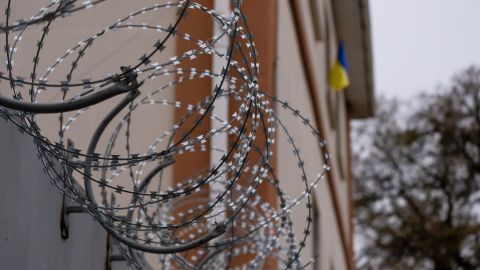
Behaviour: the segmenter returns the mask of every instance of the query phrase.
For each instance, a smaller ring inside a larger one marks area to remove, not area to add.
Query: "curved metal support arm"
[[[180,244],[176,244],[172,246],[164,247],[166,246],[144,246],[133,240],[123,237],[116,232],[107,226],[104,226],[112,235],[116,239],[126,245],[137,250],[150,253],[161,254],[168,254],[177,253],[193,249],[205,244],[211,240],[216,238],[220,236],[226,232],[226,224],[217,224],[213,230],[203,237],[186,243]]]
[[[221,224],[216,225],[215,228],[206,235],[198,239],[182,244],[176,244],[172,246],[149,246],[143,245],[131,239],[124,237],[107,225],[108,221],[106,220],[100,220],[100,224],[116,239],[126,245],[135,249],[146,252],[160,254],[167,254],[176,253],[196,248],[225,233],[227,225]],[[141,93],[136,89],[123,99],[102,121],[95,132],[90,142],[87,152],[87,156],[89,156],[86,160],[84,184],[87,199],[92,203],[92,206],[96,205],[95,198],[93,193],[92,184],[89,178],[91,174],[91,166],[89,166],[92,162],[90,157],[94,152],[99,141],[103,133],[108,125],[120,111],[124,109],[128,104],[138,96]],[[146,185],[155,174],[152,172],[143,182],[142,188]],[[154,171],[157,172],[170,164],[168,161],[166,164],[159,165]]]
[[[55,103],[33,103],[21,100],[18,100],[0,95],[0,106],[15,110],[32,113],[41,114],[59,113],[77,110],[97,104],[120,94],[126,93],[139,87],[138,83],[130,83],[124,81],[93,93],[87,96],[71,100]]]
[[[106,128],[111,121],[133,100],[140,95],[140,91],[136,90],[132,91],[104,118],[97,128],[90,142],[87,152],[87,157],[85,161],[86,165],[84,169],[85,174],[84,181],[84,185],[87,199],[92,203],[96,204],[93,192],[91,180],[90,181],[92,157],[91,157],[95,151],[97,144]]]

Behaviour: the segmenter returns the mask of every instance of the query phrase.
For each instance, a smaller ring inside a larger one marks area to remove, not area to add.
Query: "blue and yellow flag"
[[[338,54],[336,62],[330,71],[329,78],[329,83],[332,88],[337,91],[341,91],[350,85],[350,82],[348,72],[348,66],[347,57],[345,49],[343,42],[340,42],[338,49]]]

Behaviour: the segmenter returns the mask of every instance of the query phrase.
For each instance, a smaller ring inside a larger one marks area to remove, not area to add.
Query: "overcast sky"
[[[452,75],[472,64],[480,65],[480,0],[370,0],[375,70],[375,82],[377,94],[382,94],[404,98],[410,97],[422,90],[433,91],[440,84],[447,85]]]

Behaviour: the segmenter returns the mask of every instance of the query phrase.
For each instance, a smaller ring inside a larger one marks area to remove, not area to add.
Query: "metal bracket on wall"
[[[64,194],[62,200],[62,206],[60,220],[60,231],[62,239],[65,240],[69,238],[69,215],[73,213],[85,213],[86,209],[80,205],[74,204],[67,199],[65,193]],[[73,141],[69,140],[67,142],[67,152],[66,156],[69,161],[71,161],[73,157],[74,147]],[[64,181],[68,181],[72,176],[73,168],[64,168]]]
[[[60,226],[61,238],[65,240],[69,238],[69,216],[70,214],[79,213],[86,213],[86,209],[83,206],[79,205],[68,205],[69,203],[64,198],[63,200],[60,221]]]
[[[109,256],[109,260],[110,262],[121,261],[126,261],[126,257],[124,255],[120,254],[113,254]]]

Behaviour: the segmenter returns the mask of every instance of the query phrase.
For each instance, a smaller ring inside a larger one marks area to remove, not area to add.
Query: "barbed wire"
[[[114,237],[131,266],[138,269],[149,267],[192,269],[262,269],[268,258],[273,258],[280,269],[305,269],[312,261],[302,262],[300,255],[312,230],[313,215],[311,193],[324,177],[329,168],[325,142],[311,122],[289,103],[261,91],[258,83],[259,65],[253,38],[239,1],[232,1],[232,12],[225,15],[191,0],[157,3],[133,11],[79,41],[62,43],[66,49],[62,52],[45,51],[49,33],[54,30],[59,20],[70,20],[90,10],[107,9],[112,1],[55,0],[47,3],[31,17],[12,19],[16,11],[9,0],[5,5],[5,21],[0,27],[3,38],[6,72],[0,72],[0,114],[34,139],[39,158],[53,183],[64,195],[79,204]],[[109,67],[111,72],[107,75],[88,78],[78,74],[98,43],[117,31],[148,32],[153,31],[161,37],[133,61],[121,67]],[[285,185],[294,179],[281,180],[272,162],[273,151],[277,138],[284,138],[292,151],[292,169],[298,169],[298,182],[304,191],[293,195]],[[171,171],[181,157],[197,152],[216,152],[222,157],[184,179],[172,180]],[[191,104],[165,94],[181,85],[208,79],[218,82],[210,94]],[[314,162],[302,159],[301,144],[296,142],[291,119],[311,135],[321,154],[317,173],[312,175],[305,164]],[[192,13],[199,13],[209,17],[222,30],[206,40],[191,33],[184,33],[179,26]],[[168,128],[161,131],[150,125],[138,125],[148,121],[141,112],[153,107],[159,110],[182,112]],[[177,15],[167,27],[138,21],[145,15],[169,11]],[[217,57],[224,67],[218,71],[196,68],[195,61],[203,56]],[[296,235],[292,213],[303,201],[305,205],[302,235]],[[214,108],[219,100],[228,100],[232,109],[227,118],[215,114]],[[172,54],[166,50],[174,44],[173,40],[182,40],[193,48]],[[135,144],[142,145],[136,134],[153,133],[143,152],[134,153]],[[226,150],[214,145],[210,140],[220,136],[228,137],[230,143]],[[19,51],[26,36],[37,36],[34,48]],[[278,202],[267,201],[258,191],[266,186]],[[58,116],[58,134],[52,134],[49,121]],[[90,139],[82,127],[86,123],[95,127]],[[22,64],[29,67],[29,77],[16,70]],[[81,119],[88,113],[96,116],[93,123]],[[157,263],[146,260],[149,253],[157,254]],[[218,46],[220,39],[229,39],[228,47]],[[53,58],[51,65],[44,63]],[[209,122],[216,123],[212,129]]]

